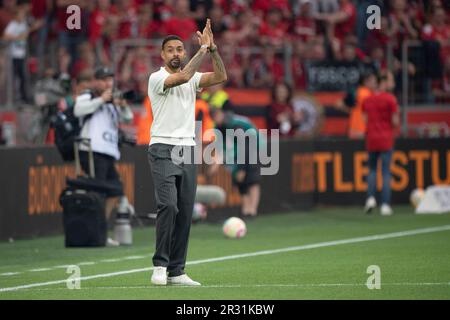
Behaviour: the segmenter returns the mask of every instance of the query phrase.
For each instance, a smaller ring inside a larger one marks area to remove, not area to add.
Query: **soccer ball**
[[[194,206],[192,219],[193,223],[195,223],[206,219],[207,215],[207,210],[206,206],[201,203],[195,203]]]
[[[413,206],[413,207],[417,208],[420,203],[423,198],[424,198],[425,194],[424,190],[419,188],[417,188],[413,190],[410,195],[410,201]]]
[[[244,221],[242,219],[235,217],[231,217],[226,220],[223,225],[223,232],[226,237],[231,238],[241,238],[245,236],[247,231],[246,225]]]

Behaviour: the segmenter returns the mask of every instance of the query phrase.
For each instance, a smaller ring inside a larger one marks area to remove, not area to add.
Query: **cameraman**
[[[133,118],[133,114],[126,101],[119,92],[115,98],[113,93],[114,79],[114,73],[109,68],[101,67],[95,71],[95,79],[93,82],[93,90],[89,90],[84,92],[76,98],[74,113],[76,117],[81,118],[82,125],[82,129],[80,134],[81,138],[89,138],[91,142],[91,147],[93,151],[95,172],[95,178],[101,180],[107,181],[120,187],[120,192],[109,194],[106,203],[105,213],[108,220],[116,203],[120,196],[120,206],[130,207],[127,199],[123,192],[123,187],[118,174],[115,168],[115,161],[120,159],[119,142],[119,122],[131,122]],[[80,147],[80,160],[82,168],[85,172],[89,172],[89,167],[88,148],[82,144]],[[108,245],[118,245],[116,241],[108,239]]]

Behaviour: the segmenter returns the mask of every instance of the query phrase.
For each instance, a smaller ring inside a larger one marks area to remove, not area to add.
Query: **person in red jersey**
[[[116,6],[112,5],[110,0],[98,0],[95,8],[92,12],[89,17],[89,25],[88,38],[90,42],[94,45],[101,38],[103,30],[106,20],[112,16],[117,19],[117,14],[118,12]]]
[[[422,40],[432,40],[437,41],[441,44],[440,53],[441,59],[443,63],[446,57],[450,55],[450,47],[446,46],[446,42],[450,39],[450,16],[448,16],[443,8],[436,8],[430,19],[430,23],[426,24],[423,28],[422,33]]]
[[[267,19],[261,24],[259,31],[261,44],[264,45],[270,45],[279,48],[281,48],[286,38],[288,29],[288,24],[284,22],[281,10],[274,8],[269,11],[267,15]]]
[[[191,16],[189,9],[189,1],[185,0],[177,0],[175,4],[175,15],[164,22],[162,27],[163,29],[163,33],[176,35],[180,37],[183,41],[190,40],[194,36],[197,29],[197,25],[195,21]]]
[[[391,72],[387,72],[378,77],[378,90],[369,97],[364,100],[362,107],[367,128],[366,131],[366,148],[369,154],[368,196],[365,208],[366,213],[370,213],[376,206],[375,194],[376,188],[376,176],[378,159],[381,158],[382,168],[383,185],[381,195],[381,215],[391,215],[392,211],[390,204],[391,189],[390,184],[391,176],[390,169],[390,165],[394,141],[395,130],[399,125],[400,120],[399,115],[399,108],[395,96],[390,93],[395,87],[394,77]]]

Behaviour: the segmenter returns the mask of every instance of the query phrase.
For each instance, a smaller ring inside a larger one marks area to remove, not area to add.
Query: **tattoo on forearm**
[[[183,72],[187,73],[189,76],[190,79],[198,69],[200,66],[205,55],[206,55],[206,51],[200,50],[196,53],[196,54],[189,62],[185,67],[183,70]]]
[[[224,77],[226,76],[226,72],[224,64],[220,56],[216,50],[211,54],[212,56],[214,72],[222,77]]]

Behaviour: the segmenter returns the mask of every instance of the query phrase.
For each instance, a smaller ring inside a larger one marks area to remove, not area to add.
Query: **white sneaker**
[[[393,211],[391,207],[387,204],[382,204],[381,209],[381,215],[385,216],[389,216],[393,214]]]
[[[376,209],[376,201],[374,197],[373,196],[368,198],[367,198],[365,206],[365,213],[369,214],[375,207]]]
[[[111,238],[107,238],[106,246],[109,247],[115,247],[120,246],[120,243],[118,241],[114,240]]]
[[[182,275],[173,277],[168,277],[167,281],[169,284],[176,285],[197,286],[200,286],[201,284],[200,283],[193,280],[188,276],[185,274]]]
[[[151,279],[151,283],[155,284],[156,285],[166,285],[167,283],[167,268],[165,267],[154,267],[153,273]]]

